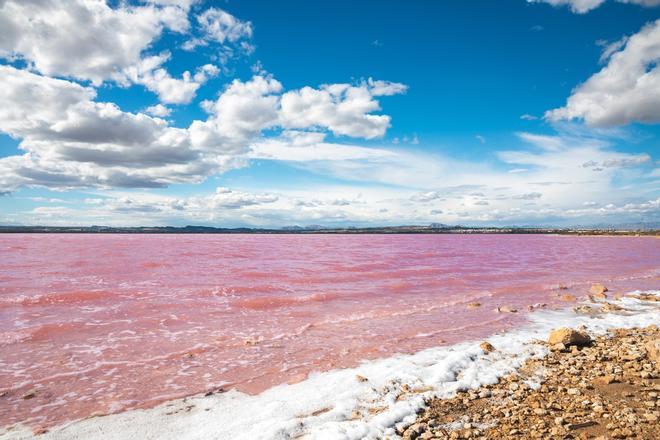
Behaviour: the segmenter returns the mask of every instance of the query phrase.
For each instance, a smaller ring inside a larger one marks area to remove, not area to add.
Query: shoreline
[[[237,235],[347,235],[542,235],[575,236],[628,237],[660,237],[660,231],[657,227],[641,228],[596,228],[524,227],[506,226],[502,227],[426,226],[393,226],[371,227],[306,227],[272,228],[253,228],[245,227],[233,228],[194,226],[177,227],[171,226],[156,226],[150,227],[144,226],[122,227],[96,226],[10,226],[0,225],[0,234],[122,234],[169,235]]]
[[[542,342],[549,331],[557,327],[585,325],[591,335],[602,335],[612,328],[645,327],[660,320],[660,292],[654,291],[645,297],[633,293],[618,299],[593,299],[589,302],[577,303],[575,309],[537,311],[529,315],[529,323],[521,328],[494,335],[486,341],[497,349],[489,353],[476,341],[429,349],[410,355],[400,355],[363,363],[359,367],[314,374],[302,382],[290,385],[280,385],[253,396],[234,391],[211,393],[170,401],[151,409],[130,411],[75,421],[46,431],[20,426],[0,430],[0,438],[13,440],[30,438],[51,439],[87,438],[118,439],[126,438],[201,439],[215,436],[231,438],[397,438],[418,421],[418,412],[427,407],[433,398],[448,399],[463,391],[496,384],[502,378],[520,369],[531,359],[540,359],[552,352]],[[586,313],[584,307],[591,307],[595,311]]]
[[[530,359],[515,373],[502,377],[498,383],[459,393],[451,399],[430,399],[413,424],[407,427],[401,426],[397,432],[404,440],[453,439],[549,438],[610,439],[630,438],[647,440],[660,437],[657,427],[660,417],[660,328],[654,324],[644,328],[616,329],[585,343],[577,340],[570,344],[555,346],[547,343],[550,353],[542,359]]]

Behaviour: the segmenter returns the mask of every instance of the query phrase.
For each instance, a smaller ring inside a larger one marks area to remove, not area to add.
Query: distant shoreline
[[[359,228],[355,227],[337,228],[309,227],[294,227],[277,229],[259,228],[220,228],[200,226],[170,227],[116,227],[94,226],[86,227],[64,226],[0,226],[0,233],[66,233],[113,234],[464,234],[544,234],[567,235],[604,236],[660,236],[660,229],[655,228],[643,229],[591,228],[559,228],[505,227],[415,226],[369,227]]]

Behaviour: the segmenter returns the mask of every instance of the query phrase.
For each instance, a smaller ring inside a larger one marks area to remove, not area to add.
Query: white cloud
[[[186,50],[192,50],[199,46],[205,46],[212,42],[223,44],[228,43],[236,43],[249,53],[254,49],[248,41],[252,36],[253,32],[252,23],[240,20],[234,16],[221,9],[215,8],[209,8],[196,17],[199,27],[200,35],[187,41],[182,47]]]
[[[88,80],[97,85],[107,80],[114,80],[122,76],[124,69],[139,64],[144,50],[159,38],[164,29],[184,33],[189,27],[186,9],[179,6],[160,6],[153,4],[137,6],[122,5],[113,9],[101,0],[71,0],[6,0],[0,4],[0,56],[24,58],[33,69],[45,75],[70,77],[80,80]]]
[[[161,104],[155,104],[157,105],[150,106],[145,109],[145,113],[146,113],[153,116],[160,117],[166,117],[170,115],[171,113],[171,109]]]
[[[234,80],[220,95],[217,100],[204,103],[209,114],[207,121],[196,120],[187,128],[171,127],[167,121],[140,113],[123,112],[115,104],[95,101],[95,90],[69,81],[45,77],[9,66],[0,66],[0,80],[6,87],[0,88],[0,101],[7,104],[0,108],[0,130],[20,140],[20,148],[26,152],[23,156],[11,156],[0,159],[0,189],[4,192],[23,186],[41,185],[56,188],[87,187],[155,187],[184,182],[199,182],[209,175],[245,165],[249,158],[250,145],[262,139],[262,130],[282,126],[282,85],[271,77],[256,76],[245,82]],[[292,147],[303,151],[310,143],[322,140],[322,133],[285,131],[283,136]],[[359,121],[353,121],[354,136],[368,131],[359,129]],[[149,111],[164,114],[168,109],[156,106]]]
[[[550,4],[557,7],[560,6],[568,6],[573,12],[582,14],[590,11],[602,5],[607,0],[526,0],[530,3],[539,3],[541,2]],[[627,3],[634,4],[646,7],[652,7],[660,5],[660,0],[616,0],[622,3]]]
[[[230,14],[220,9],[214,8],[209,8],[197,17],[202,30],[206,38],[214,40],[220,43],[224,43],[226,41],[235,42],[243,38],[250,38],[253,32],[251,23],[242,21]]]
[[[222,143],[228,146],[234,154],[246,151],[250,142],[263,130],[275,126],[278,121],[278,110],[279,94],[282,90],[282,85],[272,77],[256,76],[246,82],[235,80],[229,85],[216,101],[205,101],[203,105],[205,110],[211,114],[207,121],[194,121],[190,128],[193,143],[197,148],[204,149],[213,148],[218,143]]]
[[[381,109],[379,103],[374,97],[391,95],[405,92],[406,85],[370,79],[357,85],[343,84],[336,84],[324,85],[317,89],[305,87],[299,90],[284,93],[281,100],[280,120],[284,127],[292,128],[325,127],[336,135],[344,135],[369,139],[383,136],[390,124],[390,117],[386,115],[378,115],[372,113]]]
[[[571,119],[582,119],[588,124],[596,126],[612,126],[625,124],[636,121],[649,123],[660,122],[660,39],[660,19],[646,26],[639,32],[628,39],[623,49],[615,52],[610,56],[608,64],[601,70],[575,89],[564,107],[547,112],[546,117],[552,120]]]
[[[0,57],[26,60],[30,70],[52,77],[63,77],[90,82],[97,87],[104,82],[115,82],[125,87],[138,83],[157,94],[163,104],[187,104],[193,99],[200,86],[221,71],[216,65],[204,64],[193,73],[186,71],[178,78],[173,77],[164,66],[171,56],[168,52],[152,56],[148,52],[166,30],[185,35],[191,30],[187,14],[195,0],[153,0],[134,6],[121,1],[117,7],[110,7],[105,0],[28,0],[24,1],[8,0],[0,3]],[[222,10],[211,8],[200,14],[205,18],[198,22],[205,39],[204,44],[212,43],[223,49],[223,45],[235,42],[238,37],[249,38],[252,33],[250,24],[241,22]],[[214,24],[213,17],[226,25]],[[227,34],[221,38],[221,31]],[[62,56],[69,53],[76,56]]]
[[[166,52],[161,54],[144,58],[139,63],[124,70],[120,83],[127,85],[132,83],[144,85],[147,89],[157,94],[162,103],[169,104],[188,104],[194,98],[199,87],[209,79],[218,75],[220,70],[216,65],[208,64],[199,67],[193,76],[188,70],[183,73],[180,79],[174,78],[161,66],[170,58],[170,54]]]
[[[549,151],[556,151],[566,147],[564,142],[564,138],[557,136],[541,135],[525,132],[516,133],[519,138],[533,145]]]

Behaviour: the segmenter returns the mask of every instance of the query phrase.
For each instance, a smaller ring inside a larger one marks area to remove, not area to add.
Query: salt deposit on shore
[[[305,381],[291,385],[281,385],[254,396],[232,391],[188,398],[169,402],[149,410],[138,410],[74,422],[38,435],[39,439],[211,439],[286,439],[290,438],[345,439],[397,437],[415,422],[418,412],[431,397],[450,398],[462,390],[477,389],[483,385],[491,385],[520,368],[530,359],[541,358],[549,352],[548,346],[533,341],[546,339],[552,329],[582,326],[591,335],[602,335],[612,328],[645,327],[660,322],[660,303],[652,300],[660,291],[646,292],[654,297],[630,295],[619,300],[594,298],[590,305],[596,313],[582,313],[568,309],[560,311],[538,311],[529,315],[529,324],[522,328],[490,337],[487,341],[496,350],[484,349],[478,341],[430,349],[411,355],[401,355],[365,363],[358,368],[338,370],[312,375]],[[0,439],[22,439],[34,437],[31,429],[18,426],[1,432]],[[599,313],[597,309],[612,302],[623,309],[607,305],[608,313]]]
[[[587,333],[570,329],[560,329],[551,333],[549,343],[552,353],[542,359],[531,359],[514,374],[504,377],[497,384],[463,392],[450,399],[433,399],[414,423],[398,430],[405,440],[454,439],[492,439],[513,438],[530,439],[563,438],[596,439],[600,440],[629,438],[645,440],[659,437],[658,424],[660,417],[660,329],[656,324],[640,329],[615,329],[610,333],[591,340]],[[561,340],[556,345],[553,340]]]

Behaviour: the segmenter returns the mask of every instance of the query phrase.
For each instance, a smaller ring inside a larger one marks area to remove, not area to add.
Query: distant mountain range
[[[261,228],[223,228],[204,226],[195,226],[175,227],[171,226],[157,227],[149,227],[145,226],[129,227],[90,226],[86,227],[72,226],[0,226],[0,233],[135,233],[150,234],[154,233],[171,234],[183,233],[208,234],[234,234],[238,233],[281,234],[289,233],[302,234],[504,234],[545,234],[596,235],[660,235],[660,225],[639,224],[610,226],[570,227],[563,228],[530,226],[498,227],[483,227],[455,226],[435,223],[426,226],[412,225],[373,227],[327,227],[315,225],[309,226],[289,226],[277,229]]]

